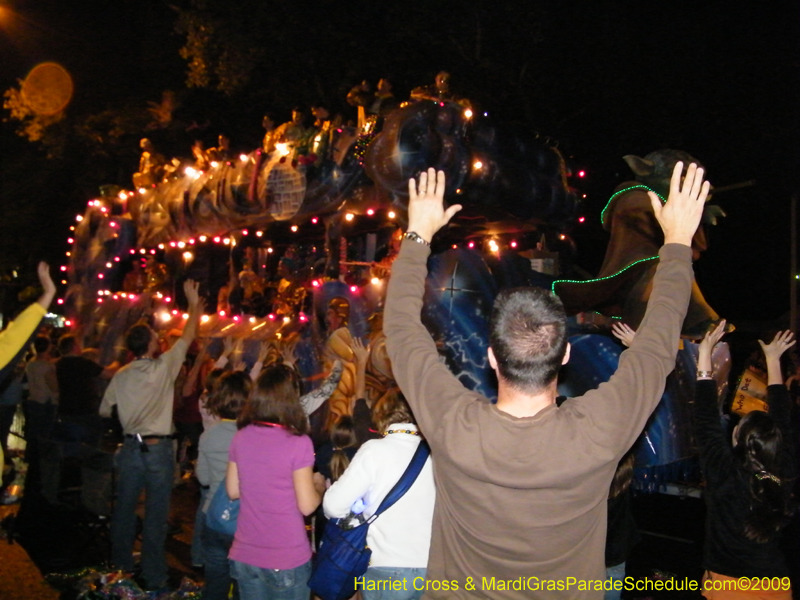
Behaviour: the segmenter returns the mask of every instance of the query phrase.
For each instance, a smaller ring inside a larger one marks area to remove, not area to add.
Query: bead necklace
[[[414,430],[400,429],[396,429],[392,430],[387,430],[381,435],[385,436],[391,434],[402,433],[419,436],[420,435],[419,431]]]

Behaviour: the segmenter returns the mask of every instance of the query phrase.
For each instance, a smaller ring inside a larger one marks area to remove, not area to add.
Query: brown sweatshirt
[[[690,247],[672,243],[662,247],[650,303],[632,347],[622,354],[618,370],[610,381],[580,397],[568,400],[560,408],[553,404],[532,417],[517,418],[501,411],[479,394],[465,389],[440,360],[433,340],[420,319],[429,248],[406,240],[393,266],[386,304],[384,329],[394,374],[432,448],[437,492],[425,598],[602,598],[603,590],[592,589],[605,580],[606,499],[616,464],[638,436],[662,395],[666,377],[674,367],[681,325],[689,298],[692,276]]]

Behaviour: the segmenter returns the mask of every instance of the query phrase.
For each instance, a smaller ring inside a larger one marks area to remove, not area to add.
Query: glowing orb
[[[35,113],[45,116],[55,115],[62,111],[70,102],[74,89],[72,78],[64,68],[56,63],[50,62],[45,62],[34,67],[30,72],[22,84],[21,90],[27,104]]]

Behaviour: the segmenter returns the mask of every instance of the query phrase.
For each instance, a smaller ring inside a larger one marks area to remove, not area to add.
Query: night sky
[[[696,265],[697,278],[711,305],[724,317],[753,320],[773,319],[789,311],[789,198],[797,190],[800,8],[796,1],[744,2],[621,2],[587,1],[540,3],[529,1],[461,2],[304,2],[295,10],[279,2],[236,0],[224,4],[242,10],[220,9],[231,25],[231,39],[246,30],[248,44],[263,44],[250,84],[233,94],[186,88],[186,63],[178,53],[186,38],[176,31],[177,12],[170,5],[192,8],[193,2],[78,0],[0,0],[0,84],[5,91],[40,61],[57,61],[70,71],[76,90],[66,116],[70,127],[104,111],[140,110],[169,88],[182,99],[181,120],[205,125],[204,136],[210,145],[217,130],[229,131],[236,147],[249,150],[260,142],[260,116],[267,108],[286,118],[293,104],[322,98],[341,110],[346,91],[361,80],[390,75],[398,98],[405,98],[411,87],[430,82],[439,69],[449,69],[458,88],[498,119],[516,123],[557,140],[570,165],[587,171],[585,180],[572,182],[588,197],[582,211],[587,223],[573,229],[583,269],[597,272],[607,237],[598,224],[600,211],[616,185],[631,176],[621,157],[671,147],[686,150],[704,162],[716,187],[754,179],[758,185],[717,198],[729,216],[710,232],[711,248]],[[0,248],[3,270],[15,264],[27,271],[41,257],[59,265],[66,248],[67,228],[102,183],[128,185],[138,157],[137,134],[124,137],[103,155],[92,155],[85,142],[68,142],[61,158],[47,159],[43,149],[14,135],[15,123],[4,122],[1,130]],[[162,138],[164,153],[189,156],[188,135]],[[274,18],[259,38],[256,22]]]

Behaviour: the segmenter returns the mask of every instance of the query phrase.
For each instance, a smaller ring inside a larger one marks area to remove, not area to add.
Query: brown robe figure
[[[666,201],[672,169],[678,160],[683,161],[686,168],[690,162],[701,163],[683,151],[662,150],[648,155],[644,158],[630,155],[624,158],[636,175],[636,181],[628,181],[618,186],[601,215],[603,227],[611,234],[603,264],[596,278],[586,282],[556,281],[554,291],[561,299],[569,315],[592,309],[607,316],[617,316],[634,329],[638,328],[645,311],[652,287],[652,281],[658,262],[658,252],[663,242],[663,233],[654,215],[647,191],[652,189]],[[681,334],[689,338],[702,337],[710,324],[719,319],[719,315],[708,305],[697,284],[693,282],[691,299]],[[691,241],[695,260],[708,246],[702,224]]]

